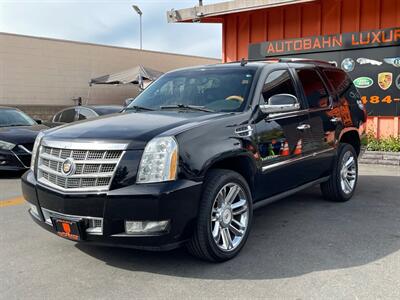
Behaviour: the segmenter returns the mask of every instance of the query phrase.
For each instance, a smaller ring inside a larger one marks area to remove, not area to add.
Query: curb
[[[393,152],[373,151],[364,151],[360,157],[359,162],[363,164],[376,164],[385,165],[396,166],[400,166],[400,152]]]

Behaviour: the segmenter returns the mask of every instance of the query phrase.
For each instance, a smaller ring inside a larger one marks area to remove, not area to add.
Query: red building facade
[[[393,28],[400,28],[400,0],[317,0],[308,2],[300,1],[281,1],[283,5],[279,5],[278,1],[265,1],[265,6],[256,6],[250,9],[233,10],[217,13],[207,13],[207,9],[203,9],[206,13],[202,14],[202,7],[198,7],[198,18],[194,21],[221,23],[223,32],[223,62],[236,61],[249,56],[249,45],[272,41],[297,39],[310,37],[362,32]],[[393,135],[397,136],[400,132],[400,124],[399,119],[400,103],[391,105],[394,114],[382,116],[375,114],[369,118],[369,129],[379,137]],[[393,97],[400,101],[400,86],[397,90],[393,81]],[[392,79],[400,78],[400,68],[393,69],[398,73],[393,72]]]

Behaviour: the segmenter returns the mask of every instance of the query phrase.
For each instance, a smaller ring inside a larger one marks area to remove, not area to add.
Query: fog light
[[[128,234],[139,234],[137,235],[146,234],[152,234],[165,232],[169,223],[169,221],[125,221],[125,232]]]
[[[30,203],[29,204],[31,214],[33,214],[36,218],[40,218],[39,215],[38,210],[36,206],[37,205],[34,205]]]

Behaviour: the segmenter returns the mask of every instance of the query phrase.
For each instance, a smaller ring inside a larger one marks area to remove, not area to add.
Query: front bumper
[[[68,220],[76,218],[102,220],[102,234],[92,234],[86,233],[82,242],[111,246],[126,247],[151,250],[167,250],[178,247],[190,237],[196,220],[201,193],[202,183],[186,180],[178,180],[173,182],[141,185],[134,185],[102,193],[70,194],[64,194],[60,192],[51,190],[47,187],[38,184],[32,172],[30,170],[22,176],[22,189],[25,199],[37,208],[38,215],[30,211],[32,218],[40,225],[51,232],[56,233],[52,226],[45,219],[50,213]],[[161,233],[149,235],[126,235],[125,230],[125,220],[132,221],[157,221],[170,220],[168,230]]]

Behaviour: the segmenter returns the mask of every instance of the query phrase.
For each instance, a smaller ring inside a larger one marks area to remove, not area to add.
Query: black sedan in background
[[[48,127],[39,124],[34,120],[23,112],[15,108],[5,107],[0,107],[0,171],[19,171],[27,169],[30,167],[31,153],[36,136],[41,131],[48,128]]]
[[[121,112],[124,106],[112,105],[95,105],[91,106],[78,106],[66,108],[56,113],[52,119],[51,123],[45,123],[50,127],[54,127],[68,123],[71,123],[77,121],[94,118],[100,116],[115,113]]]

